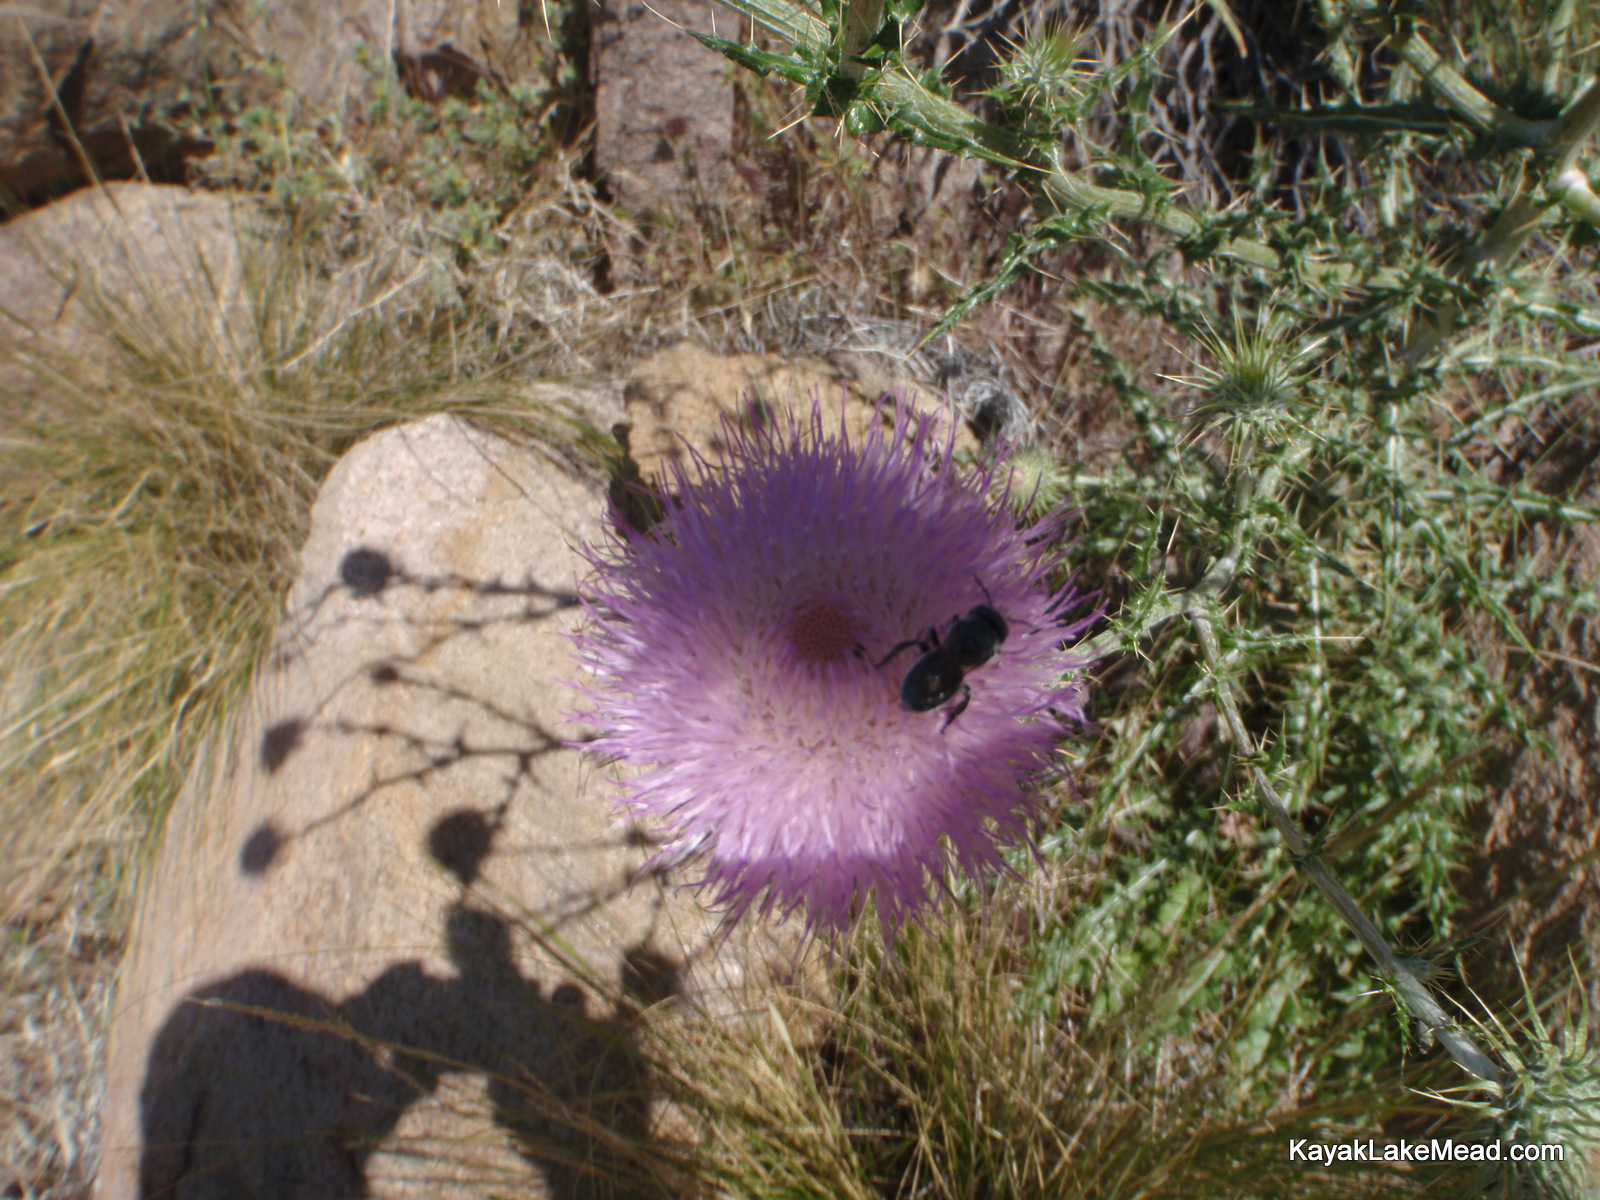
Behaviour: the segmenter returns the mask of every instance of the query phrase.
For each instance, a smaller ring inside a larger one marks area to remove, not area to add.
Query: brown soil
[[[1524,630],[1536,653],[1531,656],[1497,638],[1487,643],[1515,684],[1513,695],[1546,745],[1504,754],[1488,770],[1489,795],[1481,813],[1483,834],[1478,857],[1463,873],[1463,890],[1470,899],[1466,928],[1484,939],[1469,969],[1474,985],[1499,980],[1501,991],[1519,992],[1516,970],[1519,966],[1539,996],[1573,980],[1572,964],[1580,968],[1591,1004],[1600,999],[1600,808],[1600,627],[1594,602],[1600,583],[1600,532],[1592,525],[1556,525],[1540,522],[1510,551],[1532,563],[1535,577],[1565,583],[1580,602],[1547,605],[1533,613]],[[1536,487],[1591,506],[1600,503],[1600,463],[1594,417],[1555,424],[1535,443],[1544,453],[1529,475]]]

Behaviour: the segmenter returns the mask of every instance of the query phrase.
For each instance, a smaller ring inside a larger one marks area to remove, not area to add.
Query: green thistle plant
[[[1473,1020],[1480,1038],[1505,1065],[1503,1082],[1464,1085],[1438,1097],[1458,1107],[1476,1111],[1495,1137],[1507,1146],[1560,1145],[1564,1156],[1554,1161],[1513,1161],[1508,1157],[1486,1168],[1478,1186],[1483,1194],[1507,1198],[1594,1198],[1600,1195],[1600,1042],[1590,1036],[1591,1016],[1586,1003],[1568,1026],[1553,1032],[1540,1013],[1536,1000],[1524,977],[1523,986],[1527,1017],[1512,1030],[1487,1007],[1485,1018]],[[1460,1099],[1459,1093],[1487,1090],[1488,1099]]]

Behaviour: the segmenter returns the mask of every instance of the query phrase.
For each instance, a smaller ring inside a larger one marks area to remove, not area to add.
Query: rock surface
[[[726,157],[733,142],[734,99],[727,60],[694,40],[687,31],[712,32],[719,9],[711,0],[661,0],[647,5],[640,0],[592,0],[590,5],[592,64],[596,93],[595,161],[618,200],[639,210],[692,189],[695,184],[708,190],[720,187],[726,175]],[[724,24],[737,19],[729,10],[720,10]]]
[[[239,230],[250,223],[252,211],[246,202],[181,187],[114,182],[101,189],[83,189],[0,227],[0,393],[21,394],[31,388],[31,366],[46,370],[63,355],[80,364],[105,361],[110,347],[107,328],[134,325],[160,308],[160,319],[150,323],[172,334],[190,330],[207,338],[242,305]]]
[[[198,110],[207,86],[241,81],[239,62],[266,59],[281,64],[286,85],[317,106],[341,109],[364,85],[368,72],[356,56],[363,46],[374,63],[392,59],[408,82],[425,86],[431,76],[439,90],[459,89],[480,76],[520,79],[537,59],[538,6],[489,0],[343,0],[314,4],[277,0],[137,0],[117,5],[94,0],[44,0],[33,4],[0,3],[0,188],[24,201],[86,181],[79,145],[104,178],[127,177],[181,149],[168,124]]]
[[[881,402],[900,393],[927,411],[942,408],[912,376],[890,370],[877,357],[862,354],[791,358],[771,354],[717,355],[685,341],[636,364],[623,385],[629,452],[645,480],[662,478],[669,461],[688,466],[692,458],[689,448],[714,458],[722,451],[723,417],[745,422],[756,412],[809,403],[814,395],[822,401],[824,416],[836,426],[843,402],[846,425],[855,439],[884,414]],[[976,450],[977,440],[964,425],[957,430],[957,449]]]
[[[634,876],[648,849],[638,831],[613,826],[608,780],[568,742],[585,733],[564,717],[580,560],[573,548],[597,535],[603,489],[548,457],[439,416],[369,438],[338,464],[322,490],[285,620],[238,726],[232,754],[214,776],[194,775],[173,809],[132,940],[110,1043],[100,1200],[181,1197],[481,1196],[484,1179],[522,1195],[590,1195],[584,1164],[615,1171],[627,1145],[653,1133],[656,1108],[629,1042],[637,1008],[678,992],[736,984],[750,960],[726,945],[712,968],[696,968],[710,924],[685,894]]]

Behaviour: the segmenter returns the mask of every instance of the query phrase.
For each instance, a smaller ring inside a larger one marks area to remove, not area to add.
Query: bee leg
[[[969,685],[962,684],[962,696],[958,703],[951,709],[940,731],[943,736],[955,719],[965,711],[971,701],[972,693]]]
[[[906,649],[915,646],[920,647],[922,643],[918,638],[899,642],[885,657],[874,664],[876,668],[882,668],[891,660]]]
[[[912,647],[917,647],[925,653],[929,652],[933,647],[938,645],[937,633],[935,629],[930,628],[928,637],[920,639],[908,639],[897,644],[890,650],[886,656],[875,664],[875,668],[880,668],[906,649]]]

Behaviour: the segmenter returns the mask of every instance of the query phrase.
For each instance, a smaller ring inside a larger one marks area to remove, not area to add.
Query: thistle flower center
[[[855,620],[839,604],[826,600],[813,600],[799,609],[790,620],[788,634],[793,653],[801,661],[811,663],[827,663],[841,661],[860,642]]]

